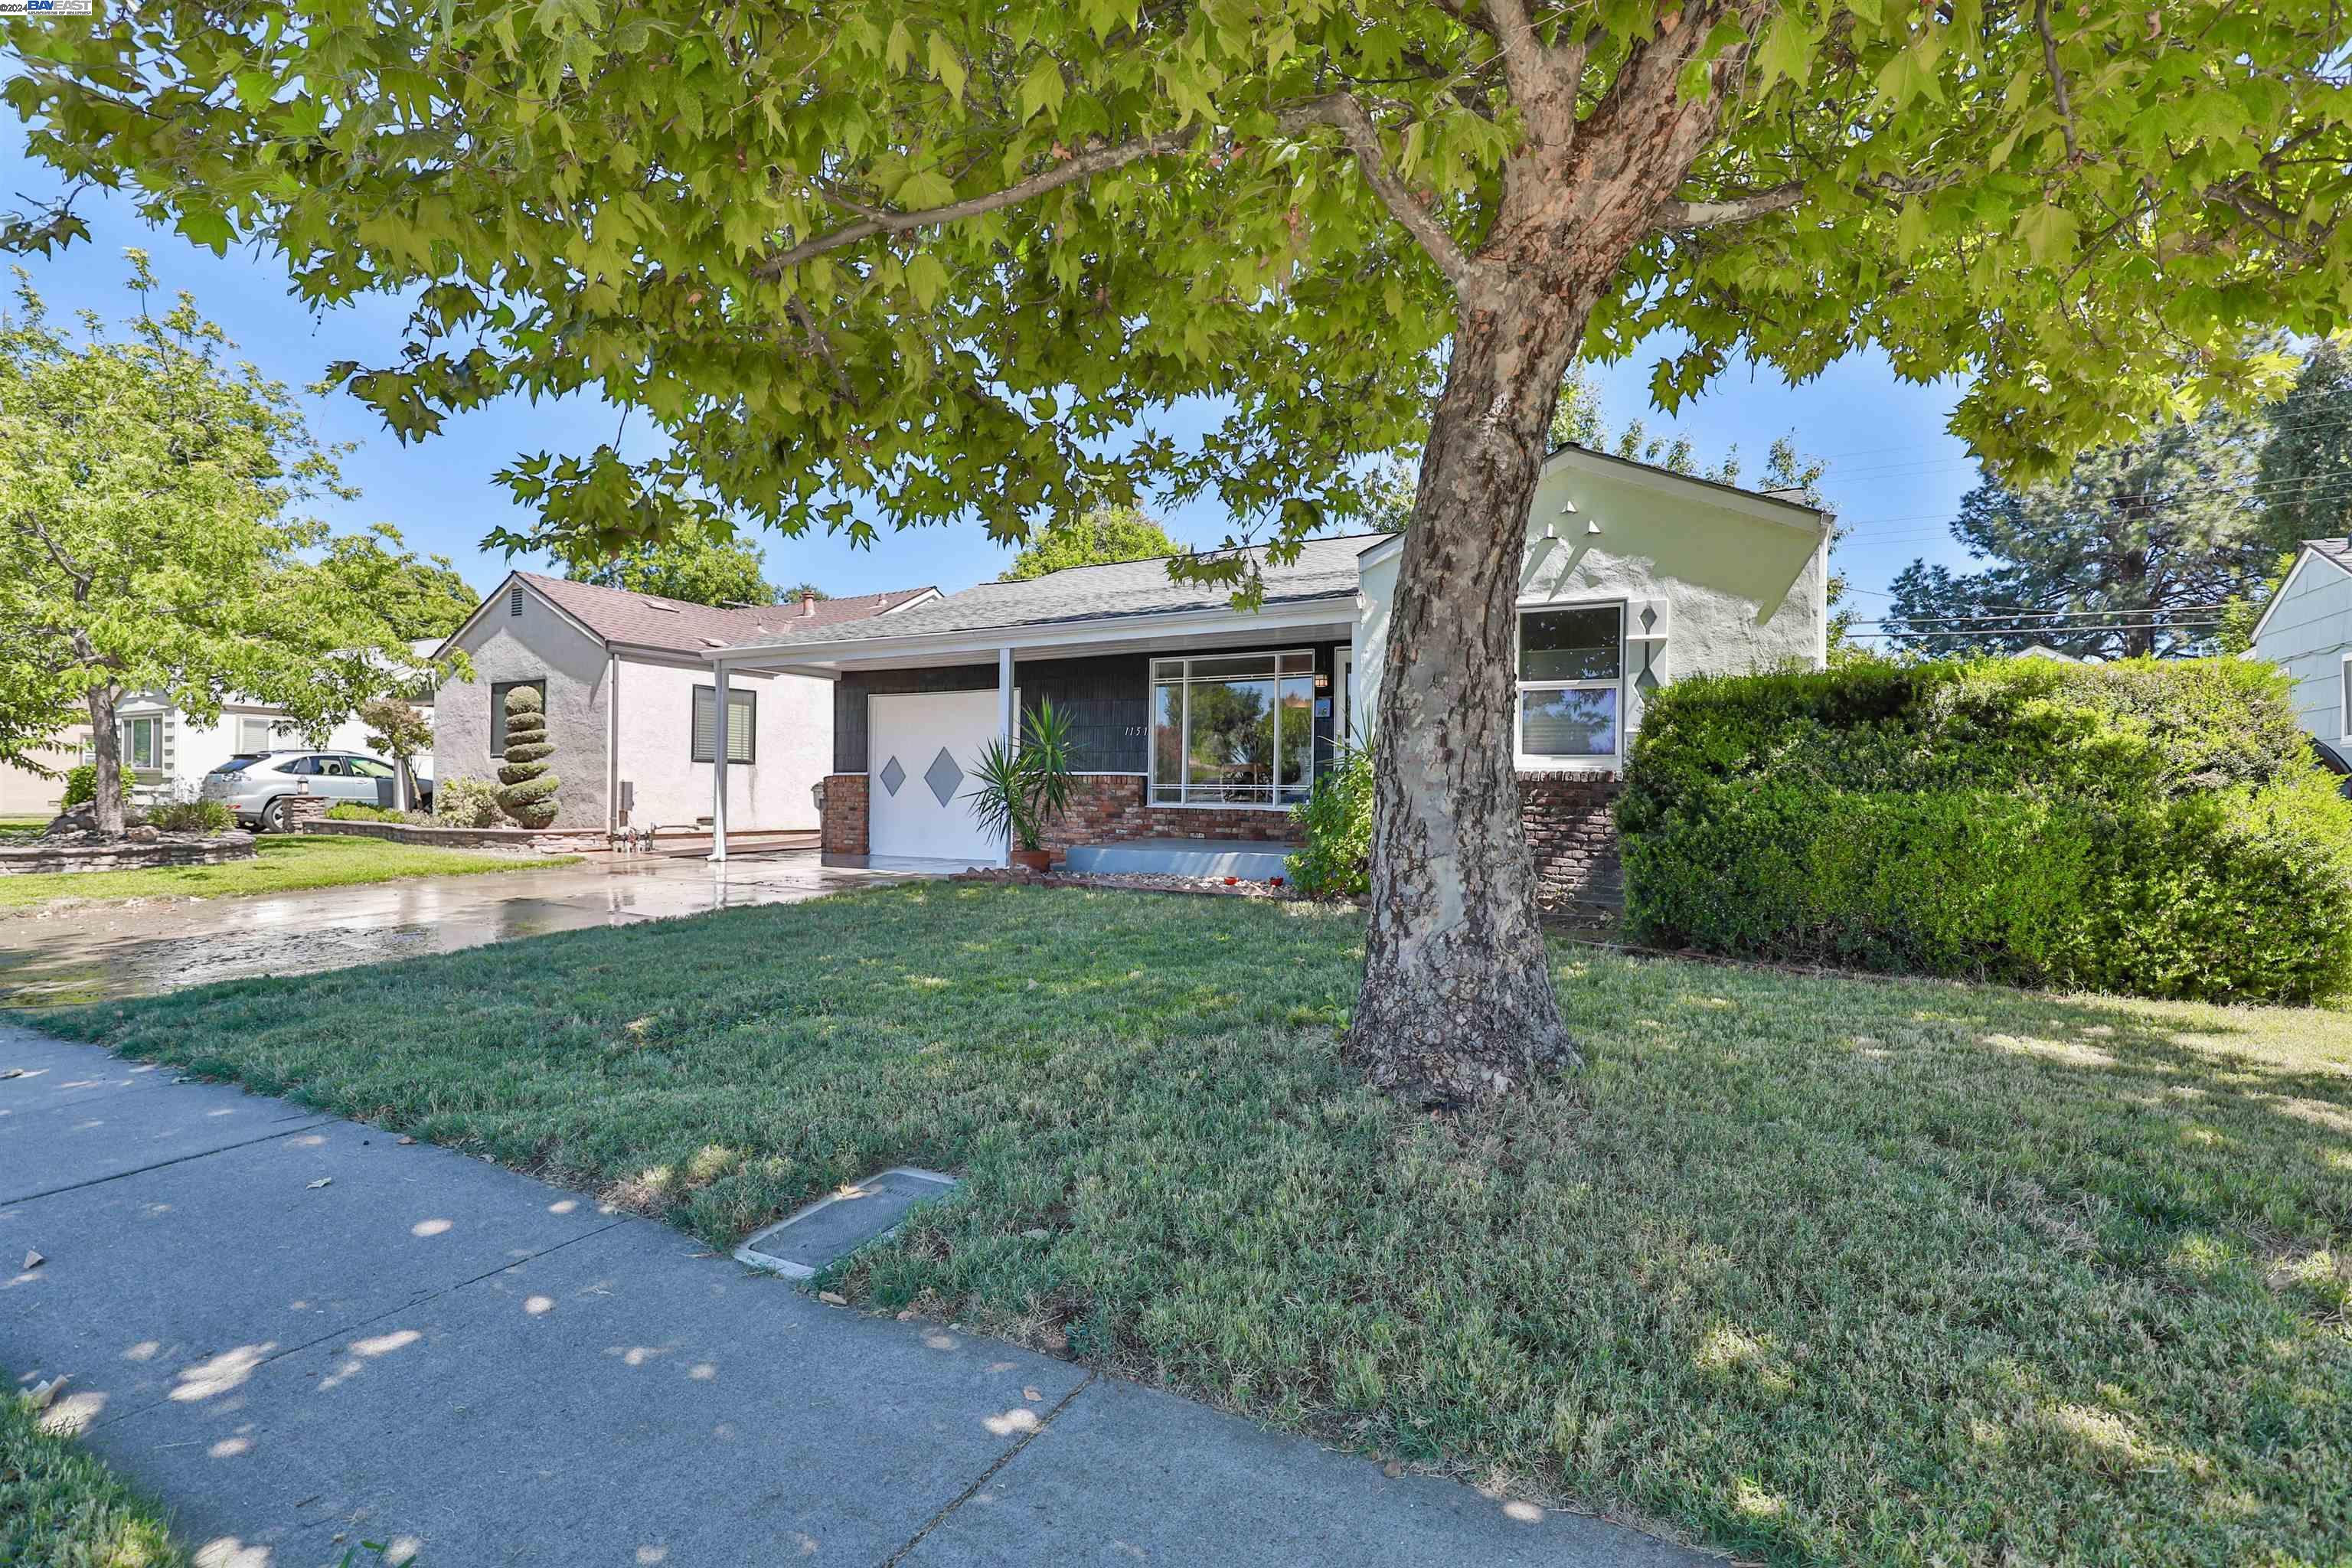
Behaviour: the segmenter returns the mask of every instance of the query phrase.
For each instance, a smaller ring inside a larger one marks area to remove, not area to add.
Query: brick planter
[[[862,856],[869,853],[868,816],[869,780],[867,773],[837,773],[827,776],[820,784],[821,848],[826,854]]]

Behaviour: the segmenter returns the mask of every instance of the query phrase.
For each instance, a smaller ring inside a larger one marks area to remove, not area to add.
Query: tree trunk
[[[100,830],[110,836],[119,836],[125,830],[120,731],[116,711],[118,692],[110,683],[89,687],[86,698],[91,721],[95,793],[91,806],[93,820]]]
[[[1538,919],[1532,859],[1524,831],[1515,760],[1517,615],[1526,531],[1559,384],[1580,335],[1590,303],[1517,279],[1464,300],[1444,392],[1435,411],[1399,572],[1379,699],[1370,914],[1366,973],[1349,1035],[1348,1054],[1373,1084],[1415,1104],[1460,1104],[1525,1085],[1540,1068],[1581,1065],[1561,1017]]]

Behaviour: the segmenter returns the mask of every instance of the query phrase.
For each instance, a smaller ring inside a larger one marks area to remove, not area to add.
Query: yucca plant
[[[976,788],[965,795],[971,810],[986,832],[1005,835],[1015,850],[1032,856],[1045,853],[1043,837],[1046,825],[1066,809],[1075,775],[1070,760],[1072,722],[1047,700],[1041,700],[1037,708],[1025,715],[1021,742],[1016,749],[1001,739],[990,742],[973,765]]]

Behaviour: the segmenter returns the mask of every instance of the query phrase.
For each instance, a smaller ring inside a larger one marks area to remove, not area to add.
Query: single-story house
[[[716,705],[709,656],[716,650],[798,626],[814,632],[911,610],[940,597],[935,587],[766,606],[712,606],[516,571],[436,652],[461,649],[471,658],[473,679],[443,681],[434,703],[436,779],[494,779],[504,752],[504,700],[516,686],[536,687],[546,709],[562,828],[605,832],[624,826],[692,826],[714,815]],[[827,681],[772,672],[739,679],[728,695],[726,805],[739,831],[812,830],[818,821],[813,789],[831,766],[833,707]]]
[[[2284,666],[2294,682],[2294,700],[2302,727],[2316,739],[2343,750],[2352,743],[2352,539],[2302,541],[2294,563],[2257,621],[2252,636],[2251,655]]]
[[[1005,846],[982,833],[966,798],[979,752],[1045,699],[1074,720],[1080,781],[1076,805],[1055,830],[1055,844],[1077,868],[1279,871],[1267,847],[1294,838],[1289,815],[1348,736],[1371,733],[1402,535],[1309,540],[1294,563],[1264,565],[1265,598],[1256,610],[1235,610],[1225,590],[1171,583],[1161,561],[1067,569],[1027,581],[987,584],[891,615],[740,640],[708,658],[719,684],[789,670],[831,680],[832,752],[823,794],[824,847],[831,853],[1001,863]],[[1608,899],[1617,887],[1610,804],[1647,694],[1677,675],[1825,662],[1828,516],[1790,496],[1757,493],[1571,447],[1548,458],[1528,524],[1518,637],[1519,707],[1515,741],[1527,820],[1548,895]]]
[[[163,694],[129,696],[117,704],[118,731],[134,803],[146,804],[195,797],[206,774],[236,755],[310,746],[284,709],[234,694],[226,699],[218,720],[209,722],[193,720]],[[368,725],[355,717],[342,720],[330,733],[321,750],[373,754]],[[420,777],[434,777],[431,758],[418,758],[415,764]],[[428,720],[433,712],[430,701],[411,700]],[[85,733],[81,760],[87,760],[88,741]]]
[[[0,763],[0,817],[53,816],[59,810],[65,785],[64,773],[87,758],[89,726],[81,725],[69,730],[53,744],[33,749],[33,759],[48,772],[45,774],[13,763]]]

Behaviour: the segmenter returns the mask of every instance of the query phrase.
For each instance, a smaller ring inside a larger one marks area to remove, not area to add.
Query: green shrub
[[[235,826],[234,815],[224,803],[215,800],[199,799],[194,801],[169,803],[153,807],[146,813],[146,823],[164,832],[215,834],[226,832]]]
[[[1292,885],[1300,894],[1314,898],[1340,898],[1368,892],[1374,787],[1373,758],[1369,747],[1356,746],[1343,751],[1334,768],[1317,778],[1307,800],[1291,809],[1292,820],[1302,831],[1302,847],[1286,861]]]
[[[2248,660],[2132,661],[2103,666],[1988,659],[1903,666],[1872,659],[1828,672],[1685,679],[1654,695],[1633,749],[1621,808],[1630,931],[1643,942],[1780,960],[2212,1000],[2306,1001],[2352,985],[2352,810],[2316,772],[2276,670]]]
[[[331,820],[383,822],[419,826],[431,826],[436,819],[421,811],[404,811],[352,802],[340,802],[329,808],[325,815]]]
[[[96,783],[97,771],[94,763],[83,763],[68,770],[60,804],[60,811],[68,811],[78,805],[94,801],[97,793]],[[131,791],[131,779],[127,770],[118,774],[122,799],[129,801]]]
[[[497,786],[488,781],[464,777],[457,777],[436,783],[432,820],[443,826],[482,828],[503,826]]]
[[[505,763],[497,772],[502,788],[498,793],[498,805],[512,821],[526,828],[543,828],[552,825],[561,807],[555,796],[561,781],[548,770],[546,760],[555,749],[548,740],[546,721],[540,694],[530,687],[515,687],[505,699],[507,743],[503,755]]]

